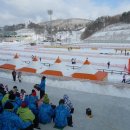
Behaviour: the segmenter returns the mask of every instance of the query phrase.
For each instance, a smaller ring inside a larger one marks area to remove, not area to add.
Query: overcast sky
[[[52,19],[57,19],[64,18],[62,19],[71,18],[80,18],[91,19],[93,20],[100,16],[107,15],[111,16],[112,15],[118,14],[130,10],[130,0],[0,0],[0,26],[9,25],[17,23],[24,23],[30,21],[38,22],[45,21],[49,20],[49,17],[46,11],[50,9],[54,11],[53,12]]]

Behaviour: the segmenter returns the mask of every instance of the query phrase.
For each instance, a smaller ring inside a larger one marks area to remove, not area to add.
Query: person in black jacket
[[[16,80],[16,71],[14,69],[12,72],[13,81],[15,82]]]

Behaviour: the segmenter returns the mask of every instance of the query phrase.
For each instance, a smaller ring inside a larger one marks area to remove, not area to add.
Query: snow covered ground
[[[122,78],[122,74],[113,74],[109,73],[108,81],[104,82],[96,82],[76,80],[71,78],[67,80],[65,79],[60,80],[60,79],[47,78],[47,83],[46,91],[49,95],[51,102],[57,105],[60,98],[62,98],[64,94],[68,94],[73,103],[75,108],[75,112],[73,116],[74,124],[74,128],[66,127],[65,130],[124,130],[129,130],[130,126],[129,124],[130,116],[129,118],[130,111],[129,106],[130,108],[130,85],[121,83]],[[71,51],[69,51],[65,48],[44,48],[44,46],[40,45],[33,47],[26,45],[19,44],[15,43],[10,44],[0,44],[1,49],[0,56],[0,64],[4,63],[8,60],[12,59],[15,53],[19,53],[22,61],[31,61],[31,55],[37,55],[38,57],[42,57],[42,63],[49,63],[53,64],[56,58],[59,56],[65,65],[71,65],[70,58],[77,58],[77,66],[81,66],[85,59],[88,58],[89,60],[96,69],[108,69],[106,64],[109,60],[111,63],[110,69],[121,71],[125,70],[124,69],[124,65],[128,63],[129,56],[125,56],[124,53],[120,55],[120,52],[115,53],[115,49],[102,49],[94,50],[90,48],[74,49]],[[28,94],[30,93],[33,85],[40,82],[40,75],[31,75],[23,74],[22,78],[23,82],[21,84],[17,81],[15,84],[12,80],[11,72],[6,72],[0,71],[0,82],[4,84],[8,84],[10,90],[14,85],[18,85],[19,90],[22,88],[26,90]],[[89,119],[85,114],[85,109],[89,107],[92,108],[93,114],[94,115],[92,119]],[[52,123],[48,125],[41,125],[42,130],[53,130],[54,124]],[[70,68],[67,69],[63,68],[65,75],[69,77],[72,72],[77,71]],[[101,53],[109,53],[107,54],[99,54]],[[130,78],[129,74],[126,78]]]
[[[60,87],[61,83],[58,81],[54,81],[54,82],[47,79],[47,82],[46,91],[49,95],[50,101],[55,104],[58,105],[58,101],[62,98],[64,94],[68,94],[75,108],[75,111],[73,115],[73,122],[74,127],[67,127],[63,129],[66,130],[129,130],[130,126],[129,122],[130,118],[130,111],[129,106],[130,108],[130,102],[129,98],[124,98],[111,96],[107,96],[80,91],[75,90],[74,86],[79,82],[74,83],[76,84],[68,83],[69,88],[69,84],[74,85],[73,90],[72,90],[68,88],[58,88],[58,84]],[[32,77],[28,77],[28,82],[26,82],[18,83],[18,81],[14,83],[12,79],[6,78],[0,78],[1,83],[6,84],[8,84],[9,88],[12,89],[14,85],[17,85],[19,90],[22,88],[26,90],[26,91],[28,95],[31,91],[32,87],[34,84],[29,82],[32,81]],[[52,123],[50,124],[44,125],[40,124],[41,129],[44,130],[55,130],[57,129],[53,128],[54,124]],[[93,118],[91,118],[91,119],[86,116],[85,112],[88,107],[92,108]],[[37,83],[40,82],[40,78],[35,80],[35,78],[33,78],[33,82]],[[85,87],[87,87],[88,83]],[[113,92],[115,92],[114,89]],[[48,83],[51,82],[50,84]]]

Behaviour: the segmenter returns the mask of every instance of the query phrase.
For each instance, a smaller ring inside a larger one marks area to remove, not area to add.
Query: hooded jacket
[[[40,122],[45,124],[46,123],[50,123],[53,115],[54,115],[54,111],[51,106],[50,104],[46,104],[44,103],[40,106],[39,111],[39,115],[38,115]]]
[[[62,104],[61,104],[56,108],[55,115],[55,119],[54,123],[55,121],[55,126],[60,128],[64,127],[68,125],[67,121],[67,117],[71,116],[70,115],[70,114],[68,110],[69,109],[65,109],[67,108]]]
[[[12,112],[5,110],[0,114],[0,130],[15,130],[24,129],[28,127],[33,123],[30,122],[23,122],[17,115]]]
[[[64,95],[63,97],[64,101],[64,105],[69,111],[70,112],[73,107],[73,105],[69,99],[69,96],[68,95]]]
[[[37,108],[38,97],[36,96],[28,95],[30,96],[26,95],[25,98],[26,103],[27,101],[28,106],[32,111],[34,114],[38,114],[38,106]]]
[[[35,116],[32,112],[28,107],[22,108],[24,107],[20,107],[17,112],[17,113],[22,120],[26,122],[29,121],[33,122],[33,121],[35,118]]]
[[[42,80],[41,81],[41,82],[39,86],[40,90],[45,91],[45,87],[46,79]]]

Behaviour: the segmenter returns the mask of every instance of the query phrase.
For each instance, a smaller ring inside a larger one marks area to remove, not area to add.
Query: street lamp
[[[52,22],[51,24],[52,18],[53,10],[48,10],[47,12],[50,17],[50,32],[51,42],[52,40]]]

